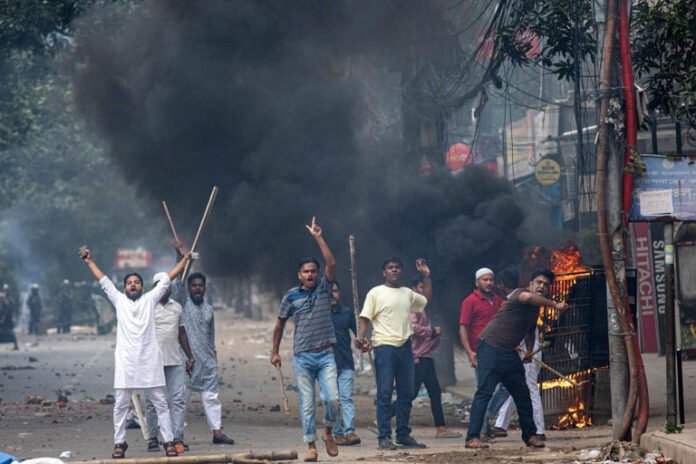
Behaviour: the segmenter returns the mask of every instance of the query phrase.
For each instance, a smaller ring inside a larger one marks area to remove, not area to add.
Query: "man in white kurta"
[[[124,292],[118,291],[113,283],[97,266],[92,259],[89,249],[83,247],[80,251],[80,255],[87,264],[104,292],[116,309],[117,327],[114,380],[115,398],[113,418],[114,424],[114,458],[124,458],[127,447],[125,440],[126,432],[126,417],[130,404],[132,389],[144,389],[156,410],[167,456],[177,456],[173,441],[172,426],[165,391],[165,380],[162,355],[156,335],[155,309],[158,302],[167,291],[173,278],[182,271],[185,263],[189,258],[181,260],[167,275],[162,277],[152,290],[144,294],[142,278],[137,274],[128,274],[124,280]]]

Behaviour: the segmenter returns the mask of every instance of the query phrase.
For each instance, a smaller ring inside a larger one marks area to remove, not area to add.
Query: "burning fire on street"
[[[571,306],[566,315],[562,315],[554,308],[547,307],[541,308],[538,321],[541,341],[547,340],[559,345],[543,353],[550,359],[544,361],[556,366],[555,370],[551,365],[542,363],[542,370],[547,369],[546,380],[539,382],[544,402],[555,406],[547,411],[547,418],[552,418],[551,429],[581,428],[592,425],[592,397],[597,368],[580,369],[567,375],[572,366],[580,367],[586,353],[581,352],[587,347],[583,344],[583,322],[589,312],[594,310],[591,303],[583,305],[577,302],[590,299],[581,295],[587,285],[575,288],[579,281],[586,282],[593,275],[593,270],[583,264],[580,251],[576,245],[570,242],[556,250],[548,250],[538,246],[528,251],[528,263],[531,268],[550,268],[556,277],[551,290],[551,298],[556,301],[567,300]]]

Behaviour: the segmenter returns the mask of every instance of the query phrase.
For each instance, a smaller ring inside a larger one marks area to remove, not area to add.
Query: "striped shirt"
[[[332,287],[326,278],[322,277],[315,288],[310,291],[304,289],[300,286],[293,288],[286,293],[281,303],[278,319],[286,320],[292,316],[295,327],[293,353],[298,353],[313,350],[336,343],[335,333],[332,321],[330,293]]]

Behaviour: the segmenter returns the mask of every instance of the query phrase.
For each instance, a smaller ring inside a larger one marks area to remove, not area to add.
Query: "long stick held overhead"
[[[356,319],[356,328],[358,325],[357,319],[360,312],[360,307],[358,287],[357,272],[355,237],[350,234],[349,239],[351,274],[351,278],[353,294],[354,308]],[[375,373],[372,353],[371,350],[368,354],[368,359],[373,373]],[[359,366],[358,368],[359,372],[363,372],[363,351],[360,352]]]
[[[179,240],[173,221],[167,205],[166,201],[162,201],[162,203],[164,210],[166,216],[175,241],[179,243]]]
[[[196,252],[199,240],[201,236],[203,230],[208,220],[213,206],[219,190],[217,186],[214,186],[212,190],[200,224],[192,245],[190,250],[192,253]],[[184,271],[183,270],[181,281],[185,282],[187,278],[191,268],[192,261],[190,259],[186,264]]]

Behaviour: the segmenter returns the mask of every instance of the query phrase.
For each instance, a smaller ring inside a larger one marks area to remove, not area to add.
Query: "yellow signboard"
[[[551,185],[559,181],[561,174],[561,168],[558,162],[550,158],[546,158],[541,160],[536,164],[534,174],[535,172],[535,177],[539,184],[544,185]]]

